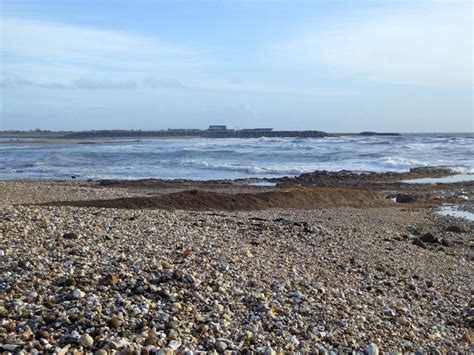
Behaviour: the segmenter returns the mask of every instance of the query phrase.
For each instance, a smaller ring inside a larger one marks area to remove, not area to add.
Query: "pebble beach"
[[[1,182],[0,214],[0,350],[13,353],[88,353],[101,354],[124,353],[238,353],[243,352],[272,353],[337,353],[472,352],[474,318],[472,297],[474,237],[470,223],[437,214],[434,209],[389,207],[370,208],[274,209],[255,211],[207,211],[147,209],[128,209],[35,205],[39,203],[140,196],[140,191],[121,189],[99,189],[71,183]]]

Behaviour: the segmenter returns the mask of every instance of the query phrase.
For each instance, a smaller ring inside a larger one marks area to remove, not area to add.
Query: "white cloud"
[[[72,80],[76,77],[86,74],[102,74],[107,79],[107,74],[121,72],[126,80],[128,74],[139,72],[164,72],[172,70],[181,64],[192,66],[198,59],[198,55],[192,50],[173,44],[160,41],[156,39],[123,32],[76,26],[57,23],[14,19],[2,19],[1,25],[2,35],[0,46],[4,70],[25,76],[35,80],[46,80],[57,74],[64,80]]]
[[[309,28],[300,35],[271,47],[272,59],[284,65],[309,67],[326,67],[336,76],[360,78],[375,82],[440,87],[461,87],[472,86],[472,48],[473,44],[472,21],[472,1],[424,3],[415,7],[405,3],[352,14],[348,19],[343,16],[338,20],[334,19],[326,28]]]

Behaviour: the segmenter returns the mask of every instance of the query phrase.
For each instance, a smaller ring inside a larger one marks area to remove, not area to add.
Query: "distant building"
[[[227,129],[226,125],[209,125],[208,131],[226,131]]]
[[[196,129],[180,128],[168,128],[168,132],[199,132],[201,131],[200,129]]]

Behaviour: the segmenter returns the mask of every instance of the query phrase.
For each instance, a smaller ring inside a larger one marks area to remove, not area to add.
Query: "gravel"
[[[459,233],[445,230],[458,222],[452,218],[439,216],[428,210],[393,208],[363,209],[342,208],[318,210],[273,210],[253,212],[207,212],[24,206],[4,202],[0,208],[0,349],[10,352],[71,352],[75,350],[100,354],[137,351],[141,352],[252,351],[265,353],[306,351],[365,352],[372,354],[387,352],[474,351],[472,340],[474,317],[472,298],[474,237],[471,230]],[[412,242],[428,232],[436,237],[422,248]]]

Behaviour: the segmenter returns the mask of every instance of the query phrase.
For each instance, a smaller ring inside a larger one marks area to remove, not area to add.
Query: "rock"
[[[78,238],[78,234],[72,232],[68,232],[63,234],[63,238],[70,240],[74,240]]]
[[[178,350],[178,348],[180,348],[182,344],[180,341],[175,340],[171,340],[168,344],[167,346],[174,351]]]
[[[462,338],[461,340],[466,343],[470,344],[473,343],[473,339],[469,334],[465,334]]]
[[[120,319],[117,317],[112,317],[108,322],[108,326],[113,329],[119,328],[119,327],[121,323]]]
[[[412,242],[413,245],[420,247],[424,249],[426,249],[427,248],[425,244],[425,243],[422,242],[419,238],[415,238]]]
[[[74,299],[78,299],[83,298],[86,294],[82,291],[79,289],[75,289],[72,294],[72,295]]]
[[[57,353],[57,355],[66,355],[68,352],[71,346],[71,344],[69,344],[59,350]]]
[[[0,257],[1,257],[5,256],[5,252],[2,250],[0,250]]]
[[[26,296],[30,299],[36,299],[38,297],[38,293],[34,291],[31,292]]]
[[[379,350],[378,346],[374,343],[370,343],[367,348],[366,351],[367,355],[377,355],[379,354]]]
[[[165,313],[159,313],[157,314],[157,318],[160,322],[167,323],[168,323],[170,319],[169,315]]]
[[[178,338],[178,332],[174,329],[170,329],[168,332],[168,338],[173,340],[177,340]]]
[[[103,285],[110,286],[117,284],[119,281],[119,279],[117,275],[113,274],[108,274],[103,278],[101,282]]]
[[[100,349],[96,351],[95,350],[94,355],[106,355],[108,354],[106,350],[104,349]]]
[[[28,267],[28,262],[24,260],[19,260],[17,264],[19,268],[23,269],[27,269]]]
[[[215,343],[215,347],[218,352],[224,352],[227,348],[228,347],[226,343],[223,341],[218,341]]]
[[[407,231],[414,235],[418,235],[421,234],[419,230],[416,227],[410,226],[408,228],[407,226]]]
[[[395,197],[396,204],[397,203],[411,203],[415,202],[417,198],[415,196],[403,194],[397,194]]]
[[[162,269],[167,270],[172,269],[172,265],[166,262],[165,262],[161,264]]]
[[[18,345],[12,344],[5,344],[1,346],[5,351],[14,352],[18,347]]]
[[[420,238],[421,241],[427,243],[439,243],[439,239],[431,233],[424,233]]]
[[[126,339],[122,338],[115,338],[109,341],[109,346],[113,349],[119,350],[120,349],[124,348],[124,347],[129,345],[129,343]]]
[[[195,282],[195,278],[190,274],[186,274],[184,277],[185,280],[190,284],[194,284]]]
[[[86,348],[92,347],[94,343],[94,341],[92,337],[89,334],[85,333],[80,336],[79,341],[80,345],[81,345]]]
[[[466,224],[461,224],[463,225],[452,225],[447,227],[446,230],[446,231],[450,232],[459,233],[465,233],[469,232],[470,227]]]
[[[297,340],[296,336],[293,335],[290,340],[290,341],[294,346],[298,346],[300,343],[298,339]]]
[[[30,327],[27,324],[24,329],[21,335],[22,339],[26,341],[26,340],[30,339],[33,335],[33,332],[32,332]]]

